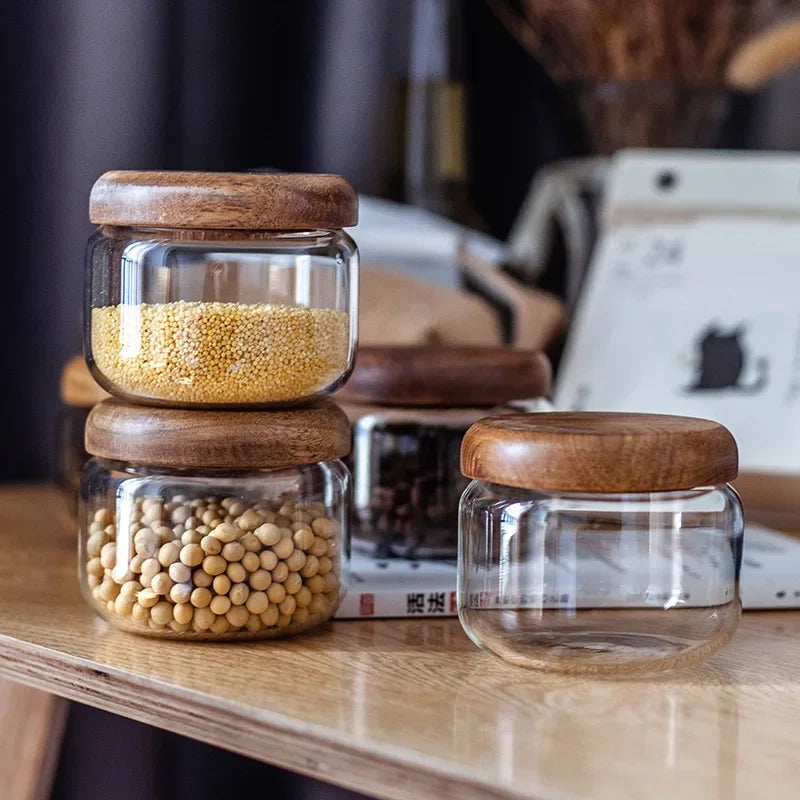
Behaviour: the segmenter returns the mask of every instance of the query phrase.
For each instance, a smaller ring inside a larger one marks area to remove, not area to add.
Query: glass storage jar
[[[352,468],[354,484],[353,544],[379,557],[456,558],[458,535],[458,501],[467,482],[458,470],[462,436],[473,422],[514,401],[531,401],[549,394],[551,373],[548,358],[539,352],[498,348],[405,346],[401,347],[361,348],[353,375],[339,396],[353,424]]]
[[[61,401],[58,423],[58,449],[57,453],[58,475],[58,482],[64,494],[67,524],[67,529],[74,536],[77,518],[79,489],[82,469],[89,457],[85,449],[84,440],[84,432],[86,420],[92,407],[110,396],[94,380],[88,370],[83,356],[75,356],[67,362],[62,371],[59,388]]]
[[[727,642],[737,627],[740,613],[738,586],[744,519],[740,499],[728,482],[736,477],[738,464],[736,443],[726,428],[712,421],[659,415],[567,412],[499,417],[478,421],[463,438],[461,469],[472,480],[461,500],[458,587],[459,618],[467,634],[478,646],[520,666],[592,675],[667,669],[702,660]]]
[[[189,411],[130,406],[112,398],[95,407],[87,420],[86,447],[95,457],[85,466],[81,492],[81,530],[79,540],[79,578],[86,601],[101,615],[121,629],[155,636],[196,639],[266,638],[305,631],[330,619],[343,596],[349,559],[348,522],[351,489],[349,471],[339,459],[350,450],[350,428],[344,412],[326,399],[301,409],[272,411]]]
[[[357,223],[357,198],[349,182],[336,175],[194,173],[190,172],[109,172],[96,181],[90,197],[90,219],[100,226],[88,243],[85,350],[92,374],[109,393],[135,403],[183,407],[262,407],[294,404],[337,389],[350,374],[357,337],[358,257],[355,242],[341,229]]]

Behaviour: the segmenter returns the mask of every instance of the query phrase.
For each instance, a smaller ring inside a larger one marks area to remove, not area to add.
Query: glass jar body
[[[155,636],[208,640],[266,638],[299,633],[320,625],[334,614],[345,591],[349,558],[348,521],[351,488],[348,469],[338,460],[282,469],[233,472],[170,471],[94,458],[85,467],[81,486],[79,554],[79,579],[86,600],[98,613],[120,629]]]
[[[492,413],[486,409],[402,408],[359,408],[354,406],[347,409],[353,424],[353,448],[350,456],[354,487],[354,509],[353,534],[354,545],[381,558],[395,557],[416,558],[456,558],[458,546],[458,506],[461,495],[469,481],[461,475],[459,465],[461,441],[468,428],[477,420]]]
[[[728,641],[736,629],[740,613],[738,586],[744,524],[740,499],[730,486],[704,487],[686,491],[639,494],[561,494],[518,489],[475,480],[465,490],[460,507],[458,595],[459,618],[468,635],[480,647],[520,666],[582,674],[621,674],[672,668],[704,659]]]
[[[342,385],[352,369],[357,336],[358,256],[354,242],[342,230],[281,232],[215,231],[129,228],[103,226],[89,240],[87,251],[85,350],[92,374],[101,386],[118,397],[135,403],[183,407],[263,407],[289,405],[328,393]]]

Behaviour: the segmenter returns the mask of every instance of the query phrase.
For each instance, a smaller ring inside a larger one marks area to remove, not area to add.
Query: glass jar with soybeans
[[[357,223],[357,197],[349,182],[337,175],[164,172],[108,172],[96,181],[90,197],[90,219],[99,226],[87,247],[85,343],[88,364],[97,381],[111,394],[134,403],[165,406],[225,408],[287,406],[336,390],[350,374],[357,339],[358,255],[354,241],[341,229]]]
[[[81,491],[81,530],[79,540],[79,576],[85,598],[98,613],[120,629],[153,636],[204,640],[266,638],[302,632],[324,623],[335,613],[344,591],[349,560],[348,525],[351,475],[339,459],[350,450],[350,430],[346,415],[332,401],[320,400],[302,409],[265,411],[219,411],[179,410],[130,406],[112,398],[93,408],[86,425],[86,448],[95,457],[85,466]]]
[[[514,401],[529,407],[541,402],[550,390],[550,365],[545,355],[536,352],[498,348],[416,347],[361,348],[354,374],[339,396],[353,424],[353,448],[351,466],[354,482],[354,545],[379,557],[432,558],[456,558],[459,498],[467,482],[458,470],[462,436],[473,422],[490,414],[513,410]]]
[[[741,609],[738,589],[743,537],[743,513],[739,497],[728,483],[738,475],[737,445],[726,428],[709,420],[658,415],[566,412],[498,417],[477,421],[463,438],[461,469],[472,481],[465,491],[460,506],[458,605],[460,620],[469,637],[480,647],[520,666],[578,674],[629,674],[675,668],[705,659],[727,643],[737,627]]]

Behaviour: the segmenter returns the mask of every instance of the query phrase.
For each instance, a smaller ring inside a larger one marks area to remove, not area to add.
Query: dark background
[[[87,215],[88,190],[105,169],[183,169],[235,170],[267,165],[293,170],[342,172],[360,191],[399,198],[396,149],[400,134],[390,104],[393,90],[408,76],[410,2],[406,0],[297,0],[290,2],[195,0],[30,0],[3,4],[0,19],[1,113],[3,136],[0,159],[3,194],[4,291],[0,295],[0,373],[4,378],[5,423],[0,429],[0,480],[36,478],[53,472],[58,374],[65,360],[81,348],[83,248],[91,229]],[[504,237],[534,173],[541,164],[582,149],[559,92],[480,0],[462,3],[464,71],[469,91],[470,194],[490,233]],[[791,100],[794,84],[785,84],[750,103],[729,128],[728,143],[792,146],[800,141]]]

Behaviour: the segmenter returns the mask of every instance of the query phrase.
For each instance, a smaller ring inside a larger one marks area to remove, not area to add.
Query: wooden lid
[[[86,425],[85,444],[88,453],[108,459],[161,467],[235,470],[282,467],[319,462],[342,457],[350,452],[350,424],[344,412],[330,400],[322,400],[306,407],[273,411],[209,411],[156,408],[130,405],[110,398],[97,406],[90,412]]]
[[[93,186],[90,197],[90,218],[93,223],[107,225],[202,229],[296,230],[333,229],[356,225],[358,218],[358,199],[352,186],[343,176],[318,174],[227,173],[163,171],[111,171],[101,176]]]
[[[359,349],[355,368],[348,382],[338,395],[345,402],[411,406],[480,406],[489,407],[514,400],[541,397],[550,392],[551,368],[548,358],[540,352],[494,347],[439,346],[400,346],[396,347],[364,347]]]
[[[60,395],[63,402],[67,405],[75,407],[89,408],[111,396],[98,385],[90,373],[83,356],[75,356],[67,362],[62,371],[60,381]]]
[[[620,493],[671,491],[725,483],[737,477],[739,452],[731,432],[718,423],[703,419],[649,414],[552,412],[501,416],[483,419],[472,425],[462,441],[461,470],[468,477],[523,488],[565,492]]]

